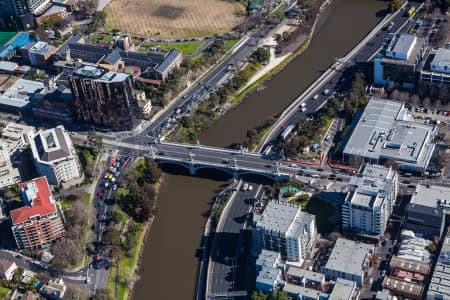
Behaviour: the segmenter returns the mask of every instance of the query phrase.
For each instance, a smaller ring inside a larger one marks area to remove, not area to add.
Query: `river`
[[[159,201],[159,214],[153,224],[145,245],[139,274],[140,279],[135,286],[133,298],[137,300],[193,299],[195,297],[200,245],[204,226],[213,198],[226,184],[227,177],[223,174],[214,174],[214,171],[204,172],[205,177],[190,177],[185,170],[171,169],[170,174],[166,172],[164,182],[161,187]],[[202,144],[217,146],[228,146],[245,140],[247,130],[262,124],[264,120],[282,111],[336,59],[342,57],[366,35],[379,20],[378,14],[387,6],[387,2],[371,0],[337,0],[325,10],[324,17],[319,23],[310,45],[307,50],[271,79],[265,82],[265,89],[249,96],[246,100],[213,124],[199,139]]]

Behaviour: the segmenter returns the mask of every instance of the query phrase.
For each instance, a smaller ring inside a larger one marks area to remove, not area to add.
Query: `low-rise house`
[[[356,282],[339,278],[338,278],[336,282],[330,295],[328,300],[349,300],[358,299],[359,297],[359,293],[357,290],[357,286]]]
[[[4,259],[0,259],[0,278],[6,280],[11,280],[17,268],[17,266],[15,262]]]
[[[302,286],[289,283],[286,283],[283,289],[288,295],[289,296],[296,300],[314,300],[327,299],[329,295],[318,290],[310,288],[307,288]]]
[[[423,295],[424,287],[423,285],[410,282],[402,280],[387,276],[386,275],[381,286],[385,289],[388,289],[394,295],[410,299],[421,300]]]
[[[66,292],[66,286],[62,278],[56,278],[58,279],[51,280],[46,284],[41,287],[39,291],[40,294],[49,299],[55,300],[59,300],[64,298],[65,290]]]
[[[448,233],[444,240],[431,280],[426,296],[426,300],[445,299],[450,299],[450,233]]]
[[[304,286],[305,287],[313,287],[321,290],[323,284],[325,283],[325,275],[322,273],[315,272],[304,269],[298,267],[290,266],[286,273],[287,280],[292,283]]]
[[[360,287],[366,278],[368,266],[374,250],[374,247],[368,244],[361,243],[341,238],[339,238],[336,242],[331,254],[324,268],[322,266],[322,272],[326,274],[327,279],[333,280],[337,280],[337,278],[341,278],[353,281],[355,281]]]
[[[280,253],[275,252],[266,250],[263,249],[256,262],[256,271],[257,275],[256,284],[256,289],[262,291],[266,293],[272,293],[277,290],[279,285],[282,281],[282,273],[284,266],[282,263]]]

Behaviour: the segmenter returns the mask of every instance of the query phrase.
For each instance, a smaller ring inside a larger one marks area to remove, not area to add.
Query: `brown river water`
[[[211,204],[216,194],[226,186],[227,175],[211,170],[198,173],[204,177],[192,177],[187,175],[187,171],[172,167],[165,176],[165,180],[161,187],[159,201],[159,214],[153,224],[145,245],[139,273],[140,279],[135,286],[132,298],[138,300],[195,299],[201,241],[204,227]],[[306,51],[291,62],[280,72],[264,83],[265,87],[262,91],[253,93],[246,100],[217,121],[199,137],[202,144],[222,147],[244,141],[247,130],[262,124],[265,119],[280,112],[286,107],[324,71],[338,58],[342,57],[366,35],[380,19],[376,15],[387,6],[387,2],[371,0],[336,0],[325,12],[319,23],[310,45]]]

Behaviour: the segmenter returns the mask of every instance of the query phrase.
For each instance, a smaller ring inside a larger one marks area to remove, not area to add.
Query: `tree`
[[[265,294],[261,291],[254,291],[251,296],[251,300],[268,300],[268,295]]]
[[[338,232],[333,232],[331,233],[330,234],[329,239],[334,242],[335,241],[339,238],[340,238],[344,237]]]
[[[62,270],[70,266],[76,266],[81,259],[82,255],[81,250],[77,246],[74,241],[67,238],[65,238],[56,242],[55,242],[51,249],[54,256],[52,263],[58,270]]]
[[[193,125],[193,120],[191,116],[184,116],[182,119],[182,123],[183,127],[187,128],[191,128]]]
[[[119,245],[120,243],[120,235],[119,231],[115,228],[114,227],[110,227],[104,232],[101,243],[105,246],[110,246]]]
[[[24,272],[24,268],[22,266],[18,266],[13,276],[13,279],[12,280],[14,284],[16,284],[20,283],[22,276]]]
[[[157,182],[158,182],[162,175],[162,172],[155,161],[147,157],[145,159],[145,171],[144,173],[145,177],[145,181],[153,184]]]
[[[119,224],[122,220],[122,212],[120,210],[116,209],[113,212],[112,216],[113,218],[114,223]]]
[[[255,60],[256,62],[261,63],[269,61],[270,57],[270,52],[268,48],[258,47],[252,56]]]
[[[403,4],[401,0],[392,0],[389,4],[389,10],[394,11],[394,10],[398,10]]]
[[[431,252],[429,253],[435,253],[437,249],[436,245],[433,243],[432,243],[428,246],[428,250]]]

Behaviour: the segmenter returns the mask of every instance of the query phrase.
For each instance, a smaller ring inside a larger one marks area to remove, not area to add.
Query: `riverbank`
[[[224,102],[222,107],[220,107],[220,101],[217,101],[217,95],[210,96],[200,108],[191,116],[185,117],[182,124],[175,128],[169,135],[168,140],[187,143],[191,142],[197,139],[200,134],[208,129],[212,124],[241,103],[247,95],[254,90],[259,91],[259,87],[263,82],[279,72],[291,61],[304,52],[308,47],[322,13],[333,0],[327,0],[322,2],[310,29],[305,29],[309,34],[303,35],[303,39],[300,39],[301,35],[291,43],[297,43],[302,42],[296,51],[279,57],[276,56],[273,47],[276,43],[274,37],[277,33],[279,35],[286,31],[286,25],[291,21],[286,20],[277,29],[272,31],[268,37],[258,45],[265,47],[272,45],[269,63],[266,65],[252,63],[247,65],[239,72],[248,72],[252,75],[243,87],[231,93]],[[290,48],[293,45],[289,44]]]

